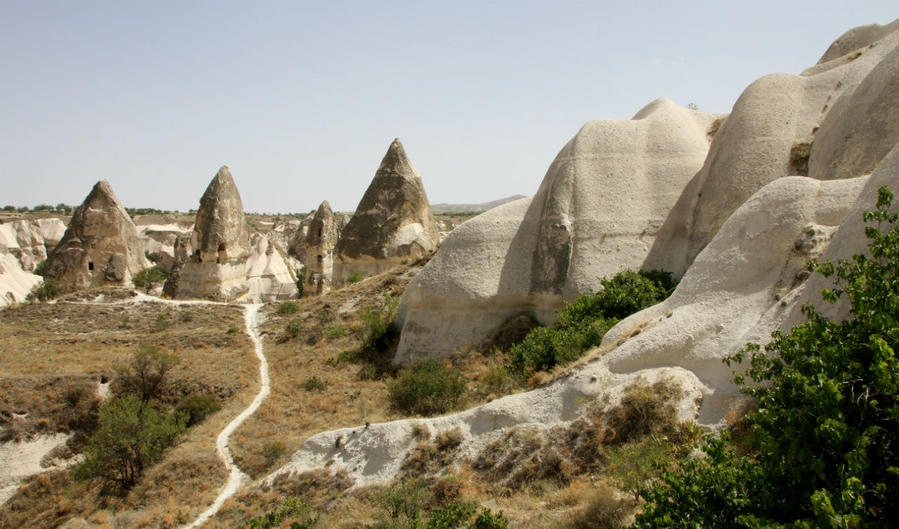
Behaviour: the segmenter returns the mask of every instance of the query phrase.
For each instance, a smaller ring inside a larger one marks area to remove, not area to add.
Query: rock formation
[[[401,262],[415,260],[436,250],[439,239],[438,232],[419,173],[409,160],[399,139],[395,139],[385,155],[370,185],[349,222],[341,232],[337,246],[334,267],[334,283],[340,285],[352,274],[372,275],[388,269]]]
[[[62,220],[55,218],[46,218],[31,220],[17,220],[0,225],[0,250],[12,255],[18,260],[22,269],[28,272],[33,271],[38,264],[46,260],[48,255],[63,237],[66,227]]]
[[[680,277],[733,212],[754,193],[773,180],[791,175],[807,175],[820,179],[844,178],[871,172],[875,161],[883,157],[899,137],[899,126],[889,112],[895,112],[896,86],[896,48],[899,43],[899,32],[893,31],[875,43],[871,42],[842,56],[833,58],[830,50],[818,64],[799,75],[781,74],[768,75],[751,84],[743,93],[716,135],[704,165],[687,186],[666,221],[645,264],[649,268],[665,268]],[[857,41],[850,33],[840,39],[845,42]],[[899,28],[895,23],[887,27]],[[868,108],[868,115],[860,107]]]
[[[899,190],[899,138],[892,136],[896,122],[897,103],[893,86],[896,59],[891,48],[899,23],[892,23],[890,33],[877,26],[850,31],[832,46],[812,77],[831,70],[849,69],[840,82],[855,84],[830,98],[830,114],[821,116],[811,145],[807,176],[790,176],[790,153],[798,137],[806,138],[803,98],[821,95],[805,89],[817,81],[776,76],[749,87],[718,135],[699,176],[718,179],[721,191],[708,181],[691,180],[664,225],[680,225],[680,244],[671,244],[671,235],[659,233],[653,251],[666,243],[683,274],[680,284],[668,300],[628,317],[608,332],[593,357],[542,388],[500,399],[460,413],[428,419],[411,419],[320,433],[308,439],[287,465],[271,476],[326,467],[333,471],[343,470],[359,487],[396,479],[409,452],[420,442],[414,432],[458,431],[461,442],[455,453],[469,460],[492,441],[503,438],[512,428],[550,429],[574,418],[585,403],[615,401],[627,383],[640,379],[648,384],[664,376],[684,387],[687,396],[678,404],[679,418],[693,418],[704,424],[721,424],[737,396],[729,368],[720,360],[749,342],[767,343],[773,330],[787,331],[804,320],[800,307],[813,302],[821,313],[836,319],[849,317],[846,303],[822,304],[820,289],[833,287],[832,280],[805,272],[805,260],[818,257],[835,262],[867,251],[862,212],[874,210],[879,186]],[[460,316],[466,303],[482,317],[486,311],[478,303],[504,292],[509,300],[530,290],[533,281],[503,281],[503,273],[526,274],[518,244],[529,244],[525,228],[539,228],[539,217],[527,217],[539,197],[506,205],[470,221],[455,231],[417,279],[417,296],[431,300],[433,308],[442,294],[446,298],[428,324],[434,340],[455,340],[461,324],[477,324]],[[764,105],[749,102],[769,83],[781,85],[787,93],[771,90],[772,105],[787,113],[778,120],[766,117]],[[737,194],[748,192],[719,222],[710,204],[727,205],[727,185],[733,185]],[[483,267],[488,277],[476,283],[472,257],[493,256],[503,267]],[[404,338],[411,324],[422,324],[415,305],[404,297],[407,308]],[[743,181],[717,168],[712,158],[751,180]],[[877,51],[878,56],[859,73],[857,62]],[[449,283],[438,286],[436,273],[448,273]],[[433,324],[440,314],[447,316],[444,328]],[[753,163],[759,167],[758,181],[751,178]],[[846,47],[845,42],[860,42],[861,49]],[[667,263],[659,254],[650,256],[657,263]],[[891,139],[875,137],[880,130]],[[842,135],[845,146],[834,140]]]
[[[186,261],[179,267],[177,283],[165,289],[178,298],[205,298],[217,300],[234,300],[248,293],[249,289],[246,274],[246,263],[250,253],[249,235],[241,199],[228,167],[224,165],[211,181],[201,199],[190,244],[190,254]]]
[[[145,246],[147,257],[160,268],[166,271],[171,271],[175,262],[175,243],[179,236],[192,231],[192,227],[183,227],[176,223],[171,223],[167,224],[155,224],[138,226],[138,232]]]
[[[679,107],[664,98],[648,105],[630,120],[600,120],[588,122],[555,158],[535,196],[508,203],[468,221],[451,233],[438,253],[407,288],[399,308],[403,331],[396,360],[402,364],[427,356],[447,354],[460,347],[475,346],[495,333],[506,321],[527,313],[546,325],[563,300],[600,288],[599,280],[627,268],[640,268],[662,223],[688,181],[701,166],[709,147],[709,129],[718,116]]]
[[[116,197],[108,181],[104,180],[97,183],[80,206],[76,208],[63,237],[48,256],[44,270],[45,276],[55,278],[74,288],[85,288],[107,284],[127,285],[134,273],[151,265],[145,257],[143,245],[139,239],[135,225]]]
[[[305,243],[306,271],[304,295],[320,295],[330,291],[333,274],[333,255],[338,239],[337,223],[328,202],[324,200],[317,210],[309,227]]]
[[[253,300],[269,299],[274,300],[282,300],[296,297],[297,291],[296,282],[297,278],[291,266],[286,252],[277,241],[277,237],[273,231],[265,234],[254,234],[251,238],[251,251],[246,263],[246,277],[249,288],[249,298]]]

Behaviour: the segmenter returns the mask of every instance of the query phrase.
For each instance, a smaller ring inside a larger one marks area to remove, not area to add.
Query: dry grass
[[[196,515],[214,499],[227,476],[215,452],[215,439],[219,431],[250,402],[258,388],[258,363],[245,333],[227,333],[228,327],[244,328],[242,307],[201,305],[177,306],[152,303],[110,305],[74,303],[80,299],[96,299],[101,293],[108,302],[129,297],[126,289],[99,289],[67,298],[55,304],[24,304],[3,309],[0,321],[0,393],[0,426],[22,438],[39,433],[70,430],[77,407],[72,406],[72,394],[92,393],[98,382],[114,376],[114,366],[127,360],[141,342],[149,343],[181,358],[170,374],[170,383],[162,401],[172,406],[185,395],[196,391],[213,393],[223,401],[223,408],[195,427],[149,471],[141,483],[123,498],[108,494],[98,482],[74,482],[66,472],[55,472],[32,478],[0,511],[0,527],[57,527],[63,520],[77,516],[110,526],[131,527],[175,527],[179,520]],[[25,415],[25,419],[6,417],[9,410]]]

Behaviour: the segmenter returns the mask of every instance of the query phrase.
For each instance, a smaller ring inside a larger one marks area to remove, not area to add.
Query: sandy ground
[[[0,444],[0,505],[2,505],[14,495],[20,483],[29,476],[43,472],[49,469],[41,466],[41,460],[52,450],[64,444],[71,436],[67,434],[56,434],[51,436],[40,436],[33,440],[22,442],[13,442]]]

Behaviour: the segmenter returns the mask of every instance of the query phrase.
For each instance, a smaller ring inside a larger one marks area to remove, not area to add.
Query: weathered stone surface
[[[395,361],[402,363],[414,362],[423,356],[443,355],[461,347],[479,345],[510,317],[526,311],[542,323],[549,323],[563,300],[600,288],[599,280],[627,268],[640,268],[662,223],[687,182],[701,166],[709,147],[708,130],[717,115],[682,108],[667,100],[658,100],[645,107],[631,120],[600,120],[588,122],[557,156],[533,199],[524,199],[500,206],[464,223],[450,234],[437,254],[408,287],[399,306],[403,332]]]
[[[291,266],[286,251],[277,243],[277,236],[272,232],[264,234],[254,234],[251,238],[251,253],[246,263],[246,275],[249,288],[249,298],[253,300],[271,299],[276,300],[284,300],[293,298],[297,296],[296,276]]]
[[[242,203],[239,193],[227,166],[223,166],[213,178],[201,199],[191,240],[191,254],[179,271],[175,296],[179,298],[206,298],[218,300],[234,300],[248,293],[249,289],[246,276],[246,261],[250,254],[249,235]]]
[[[17,258],[23,270],[29,272],[34,270],[37,265],[46,259],[49,253],[58,243],[64,235],[66,228],[65,224],[58,217],[32,220],[17,220],[0,225],[0,249]]]
[[[370,275],[389,269],[402,261],[415,260],[436,250],[439,243],[439,235],[419,173],[408,158],[399,139],[395,139],[385,155],[370,185],[349,222],[341,232],[337,246],[334,268],[334,283],[340,285],[354,272]]]
[[[754,193],[773,180],[800,172],[790,158],[795,145],[811,142],[812,156],[821,158],[821,163],[809,161],[809,176],[821,179],[840,178],[870,167],[872,157],[883,156],[890,136],[882,142],[865,135],[840,147],[850,129],[829,134],[828,129],[864,128],[864,111],[854,120],[847,114],[856,103],[876,113],[870,103],[895,98],[895,94],[871,95],[868,103],[853,96],[860,88],[865,93],[877,87],[894,89],[895,80],[888,80],[890,66],[883,66],[879,74],[873,71],[886,57],[886,65],[894,61],[888,57],[899,44],[899,31],[893,31],[870,47],[818,64],[799,75],[775,74],[763,77],[748,87],[739,98],[731,113],[715,136],[705,164],[687,186],[659,233],[645,266],[668,270],[680,277],[731,214]],[[870,158],[860,159],[857,147],[870,139],[879,145]],[[823,168],[835,161],[834,156],[845,156],[848,163],[846,173]],[[873,135],[878,134],[879,120],[873,118],[867,126]],[[837,106],[849,120],[838,117],[826,119]],[[871,73],[880,80],[870,79],[862,89],[861,83]],[[895,122],[886,131],[896,130]]]
[[[192,226],[184,227],[176,223],[171,223],[167,224],[155,224],[138,226],[138,232],[144,244],[147,256],[155,265],[164,270],[170,271],[174,265],[175,261],[174,251],[175,243],[179,236],[186,234],[189,236],[192,231]]]
[[[151,265],[144,256],[144,248],[133,222],[116,197],[108,181],[104,180],[95,185],[84,201],[74,212],[65,234],[47,258],[44,276],[55,278],[74,288],[84,288],[109,284],[127,285],[134,273]]]
[[[320,295],[330,291],[333,275],[334,250],[338,241],[338,227],[329,203],[324,200],[317,210],[310,224],[305,242],[306,270],[306,285],[304,289],[304,295]]]
[[[301,263],[305,263],[306,259],[306,237],[315,212],[312,212],[301,220],[297,228],[293,233],[289,240],[288,247],[288,254]]]

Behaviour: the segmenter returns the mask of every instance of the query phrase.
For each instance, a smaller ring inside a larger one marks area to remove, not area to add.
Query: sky
[[[221,165],[229,165],[247,212],[308,212],[327,199],[336,211],[354,211],[393,138],[399,137],[420,173],[430,202],[480,203],[515,194],[533,195],[556,154],[584,123],[593,119],[628,119],[659,96],[715,113],[728,113],[744,88],[757,78],[773,72],[798,73],[816,63],[832,41],[854,26],[890,22],[899,15],[895,1],[788,1],[717,2],[432,1],[181,1],[0,0],[0,205],[79,204],[97,181],[107,178],[124,206],[186,211],[197,208],[202,193]]]

